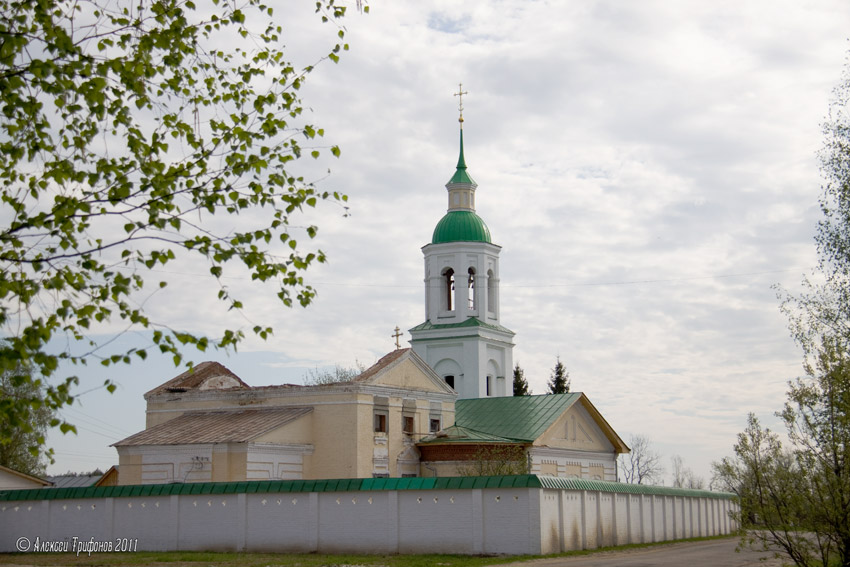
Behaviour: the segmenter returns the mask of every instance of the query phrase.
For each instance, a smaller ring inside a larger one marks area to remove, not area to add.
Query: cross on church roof
[[[463,91],[462,87],[462,83],[459,83],[459,91],[452,96],[459,96],[459,123],[461,123],[461,127],[462,129],[462,124],[464,120],[462,115],[463,109],[462,99],[463,95],[468,94],[468,91]]]
[[[396,326],[394,330],[395,331],[393,335],[390,336],[395,337],[395,345],[397,350],[401,348],[400,347],[399,338],[404,335],[400,332],[400,330],[398,326]]]

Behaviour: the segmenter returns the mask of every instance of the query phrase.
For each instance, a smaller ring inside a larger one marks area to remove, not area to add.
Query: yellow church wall
[[[352,394],[345,392],[334,392],[308,393],[299,389],[285,390],[276,395],[275,392],[258,388],[258,389],[239,392],[226,393],[208,398],[191,395],[183,397],[177,395],[164,399],[160,397],[147,401],[146,428],[166,422],[179,416],[188,411],[196,411],[264,407],[277,407],[294,406],[305,407],[323,403],[328,403],[332,404],[349,401]]]
[[[313,454],[307,455],[302,455],[302,479],[313,479],[318,478],[313,474],[314,469],[313,464]]]
[[[590,480],[604,480],[606,479],[604,466],[600,464],[593,464],[588,467],[589,475]]]
[[[445,392],[440,387],[427,377],[419,367],[410,359],[406,359],[380,376],[373,384],[376,385],[397,387],[409,390],[414,390],[430,392]]]
[[[388,430],[386,434],[373,433],[373,441],[375,445],[373,448],[373,458],[375,455],[375,451],[382,451],[381,438],[386,439],[386,443],[383,447],[386,451],[387,470],[390,477],[395,477],[399,476],[396,460],[399,454],[403,449],[402,414],[401,400],[398,398],[390,398],[389,413],[389,418],[387,426]],[[374,474],[371,469],[368,474]]]
[[[614,448],[586,410],[576,403],[561,416],[534,442],[534,446],[544,446],[585,451],[611,452]]]
[[[420,464],[420,476],[425,477],[451,477],[458,476],[458,467],[470,465],[468,461],[433,461],[435,462],[424,463]]]
[[[416,429],[420,427],[423,422],[423,412],[419,412],[419,405],[417,402],[417,410],[414,415],[414,435],[408,435],[403,432],[403,402],[402,398],[395,397],[390,399],[388,430],[387,434],[384,436],[387,440],[387,455],[388,473],[390,477],[399,477],[401,474],[399,470],[397,461],[399,456],[406,448],[405,443],[406,439],[410,440],[409,445],[412,445]],[[374,435],[376,446],[380,437],[379,433]],[[370,469],[370,477],[372,472]]]
[[[142,455],[119,455],[118,483],[122,485],[141,484],[142,476]]]
[[[229,452],[228,466],[228,472],[231,479],[247,480],[247,453],[243,452],[233,453],[235,452]]]
[[[364,476],[358,472],[361,467],[357,461],[358,447],[363,445],[364,430],[363,417],[364,412],[357,398],[362,397],[349,395],[349,400],[343,403],[315,405],[312,417],[312,443],[315,449],[309,464],[310,478],[344,478]],[[371,424],[371,412],[369,412],[369,424]]]
[[[182,415],[183,411],[174,411],[174,407],[170,404],[155,404],[148,403],[145,428],[147,429],[173,419]],[[157,410],[168,410],[166,411],[155,411]]]
[[[229,459],[230,455],[224,451],[214,451],[211,460],[211,482],[225,482],[229,480],[230,471],[229,468]],[[238,480],[234,478],[233,481]]]
[[[455,420],[455,406],[453,401],[451,402],[443,402],[442,405],[443,422],[442,427],[444,428],[454,424]]]
[[[251,406],[274,407],[290,406],[313,407],[313,412],[295,421],[255,439],[257,443],[310,444],[315,448],[313,455],[304,456],[304,478],[332,478],[371,477],[374,441],[373,422],[373,395],[351,392],[327,393],[293,396],[272,396],[267,392],[262,396],[255,397]],[[167,412],[152,412],[148,414],[148,426],[164,422],[189,410],[221,409],[240,406],[233,403],[224,403],[220,400],[173,399],[166,404],[150,404],[150,409],[167,409]],[[400,408],[397,419],[400,433],[401,416]],[[394,414],[390,419],[390,423],[396,421]]]
[[[314,405],[314,412],[309,417],[312,421],[312,443],[315,448],[313,455],[309,457],[309,464],[305,461],[305,478],[370,478],[375,473],[386,473],[393,477],[401,476],[397,462],[400,455],[422,437],[428,434],[431,415],[431,402],[427,399],[415,399],[416,409],[414,416],[414,431],[412,435],[403,433],[404,399],[400,396],[387,396],[387,433],[374,432],[375,415],[374,394],[349,394],[331,405],[326,398]],[[454,406],[450,401],[441,405],[441,419],[443,428],[454,422]],[[311,401],[303,397],[303,405],[309,405]]]
[[[376,407],[373,394],[359,394],[348,404],[314,406],[313,424],[313,444],[316,449],[312,456],[309,475],[313,478],[330,478],[349,477],[368,478],[376,474],[388,474],[392,477],[400,477],[398,458],[418,440],[428,434],[431,415],[431,402],[426,399],[415,399],[414,428],[413,434],[406,434],[403,430],[403,417],[411,412],[405,412],[404,398],[397,396],[387,396],[387,432],[374,432]],[[453,403],[443,403],[441,413],[443,427],[454,422]]]
[[[218,410],[222,409],[223,401],[217,397],[199,399],[195,396],[180,396],[180,394],[173,394],[168,398],[164,398],[162,394],[155,399],[147,401],[146,420],[146,429],[178,417],[187,411]],[[250,393],[246,392],[226,401],[227,407],[250,407],[256,405],[267,405],[257,401]]]
[[[312,412],[293,421],[267,433],[253,439],[253,443],[297,444],[313,444],[313,412]]]
[[[312,388],[264,387],[243,390],[195,391],[154,395],[147,399],[147,427],[164,423],[188,411],[221,410],[267,407],[312,407],[312,412],[284,426],[252,439],[252,443],[312,445],[312,453],[303,454],[303,478],[369,478],[376,474],[394,477],[418,473],[416,441],[430,433],[431,420],[439,414],[441,429],[454,423],[454,401],[444,385],[413,359],[407,357],[381,370],[378,374],[358,383],[333,385]],[[217,481],[225,470],[228,476],[244,478],[247,464],[243,455],[236,461],[233,453],[221,453],[213,464]],[[374,432],[376,400],[380,400],[380,410],[387,414],[387,432]],[[413,433],[404,432],[404,416],[414,416]]]
[[[244,451],[233,451],[231,447],[225,447],[213,452],[212,457],[212,482],[229,482],[242,481],[246,480],[247,460],[247,455]]]
[[[402,475],[398,465],[398,457],[401,453],[424,437],[430,435],[430,421],[432,416],[431,407],[431,401],[427,399],[416,399],[416,411],[414,417],[414,430],[412,435],[403,434],[403,416],[405,415],[402,398],[397,398],[398,406],[393,405],[390,410],[395,410],[392,414],[390,445],[390,475],[395,478]],[[440,429],[454,424],[454,402],[441,402],[440,407]]]
[[[582,474],[582,468],[580,464],[567,464],[565,467],[565,476],[568,478],[581,478]]]

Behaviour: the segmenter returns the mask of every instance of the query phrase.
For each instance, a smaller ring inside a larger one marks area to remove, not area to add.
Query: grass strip
[[[281,566],[304,567],[481,567],[553,557],[566,557],[625,551],[691,542],[707,541],[737,536],[714,536],[653,543],[635,544],[565,552],[556,554],[516,556],[499,555],[495,556],[429,554],[425,555],[362,555],[348,554],[342,555],[314,554],[263,553],[208,552],[188,551],[117,553],[107,553],[76,556],[71,553],[14,553],[0,554],[0,565],[13,565],[17,567],[63,566],[86,567],[131,567],[141,565],[156,567],[260,567]]]

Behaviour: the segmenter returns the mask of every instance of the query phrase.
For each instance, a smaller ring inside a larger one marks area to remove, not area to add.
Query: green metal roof
[[[436,434],[432,434],[421,439],[417,444],[440,443],[507,443],[516,444],[515,440],[485,433],[467,428],[454,425],[441,430]]]
[[[503,488],[538,488],[676,496],[686,496],[723,499],[736,498],[731,493],[684,489],[533,475],[518,475],[514,476],[383,478],[314,480],[258,481],[215,483],[160,484],[96,487],[52,488],[0,491],[0,501],[10,502],[91,498],[134,497],[255,493],[293,493],[410,490],[429,490]]]
[[[457,400],[455,406],[455,425],[480,432],[520,441],[532,442],[543,434],[550,425],[581,397],[580,393],[546,395],[486,398]]]
[[[491,243],[490,232],[484,221],[475,212],[466,210],[450,211],[439,221],[434,230],[432,238],[432,244],[463,241],[470,242],[484,242]]]
[[[463,144],[463,131],[461,128],[460,133],[460,149],[458,162],[456,167],[456,171],[447,184],[466,184],[475,185],[474,180],[468,175],[464,157]]]
[[[460,323],[440,324],[434,324],[430,322],[430,320],[420,324],[409,330],[410,331],[419,331],[458,328],[480,327],[507,333],[513,335],[513,332],[505,327],[498,325],[486,323],[475,317],[471,317]]]

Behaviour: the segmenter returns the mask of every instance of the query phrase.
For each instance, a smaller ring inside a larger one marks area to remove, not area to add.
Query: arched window
[[[494,274],[492,270],[488,270],[487,275],[487,308],[489,312],[496,312],[496,284]]]
[[[454,271],[449,267],[444,273],[443,307],[448,311],[454,310],[454,292],[455,288]]]
[[[475,286],[475,269],[471,267],[468,270],[468,290],[467,290],[468,308],[473,311],[476,307]]]
[[[486,379],[486,396],[497,396],[504,395],[505,379],[498,379],[502,374],[499,369],[499,364],[492,358],[487,362]]]

